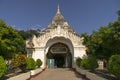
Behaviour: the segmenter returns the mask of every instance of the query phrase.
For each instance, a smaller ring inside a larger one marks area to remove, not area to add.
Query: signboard
[[[65,47],[52,47],[51,49],[51,53],[57,54],[58,53],[67,53],[67,48]]]

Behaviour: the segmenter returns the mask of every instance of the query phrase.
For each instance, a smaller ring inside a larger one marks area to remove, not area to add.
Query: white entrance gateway
[[[70,67],[74,68],[75,66],[75,61],[77,57],[81,57],[82,58],[85,54],[86,56],[86,47],[82,44],[83,40],[83,38],[74,31],[65,20],[63,16],[62,17],[60,10],[58,5],[58,7],[57,12],[55,16],[54,16],[52,21],[45,30],[44,29],[38,37],[34,36],[33,38],[26,41],[27,55],[29,57],[31,57],[35,59],[35,60],[40,59],[41,59],[43,63],[42,67],[44,67],[48,65],[47,62],[47,60],[52,59],[54,60],[54,66],[59,67]]]

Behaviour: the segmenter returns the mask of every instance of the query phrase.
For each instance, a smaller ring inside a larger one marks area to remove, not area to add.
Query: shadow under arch
[[[49,59],[53,59],[54,61],[54,62],[53,66],[56,67],[67,67],[71,68],[73,64],[74,53],[72,52],[74,52],[73,45],[71,41],[72,40],[67,39],[63,37],[55,37],[53,38],[48,40],[45,47],[45,58],[46,56],[45,61],[47,66],[48,65],[48,61]]]

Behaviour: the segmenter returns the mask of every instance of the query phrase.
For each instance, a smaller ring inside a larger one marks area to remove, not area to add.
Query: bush
[[[0,56],[0,78],[4,76],[7,70],[6,64],[2,56]]]
[[[114,75],[118,78],[120,79],[120,55],[114,55],[112,56],[111,56],[108,62],[107,67],[108,71]]]
[[[42,61],[39,59],[37,59],[36,62],[36,66],[39,67],[42,65]]]
[[[31,70],[36,68],[36,64],[34,59],[32,58],[27,58],[26,63],[26,68],[27,70]]]
[[[81,61],[82,59],[78,57],[76,60],[76,64],[79,68],[81,64]]]
[[[18,67],[22,69],[22,70],[26,67],[24,67],[26,62],[26,58],[27,58],[25,55],[20,52],[16,55],[16,56],[12,58],[11,63],[12,67],[14,68],[18,68]]]
[[[81,67],[86,68],[84,69],[88,69],[88,63],[89,65],[88,59],[84,58],[85,59],[82,59],[81,63]]]
[[[97,68],[98,66],[97,59],[96,58],[92,56],[88,56],[88,57],[84,59],[81,61],[81,65],[83,68],[93,70]]]
[[[12,58],[11,63],[12,66],[14,67],[18,67],[26,63],[26,57],[27,56],[23,55],[20,51],[16,56]]]

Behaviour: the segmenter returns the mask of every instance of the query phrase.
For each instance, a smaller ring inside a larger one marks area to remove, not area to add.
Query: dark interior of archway
[[[65,63],[65,56],[58,54],[60,55],[54,55],[53,58],[55,61],[55,67],[62,68],[64,67]]]
[[[71,68],[72,66],[72,57],[69,49],[68,46],[62,43],[57,43],[53,45],[52,45],[49,50],[47,55],[47,59],[54,59],[54,66],[57,68],[64,68],[68,67]],[[51,51],[52,47],[53,49],[54,47],[58,49],[59,48],[64,47],[68,50],[65,52],[62,51],[57,53],[56,51],[55,53]]]

